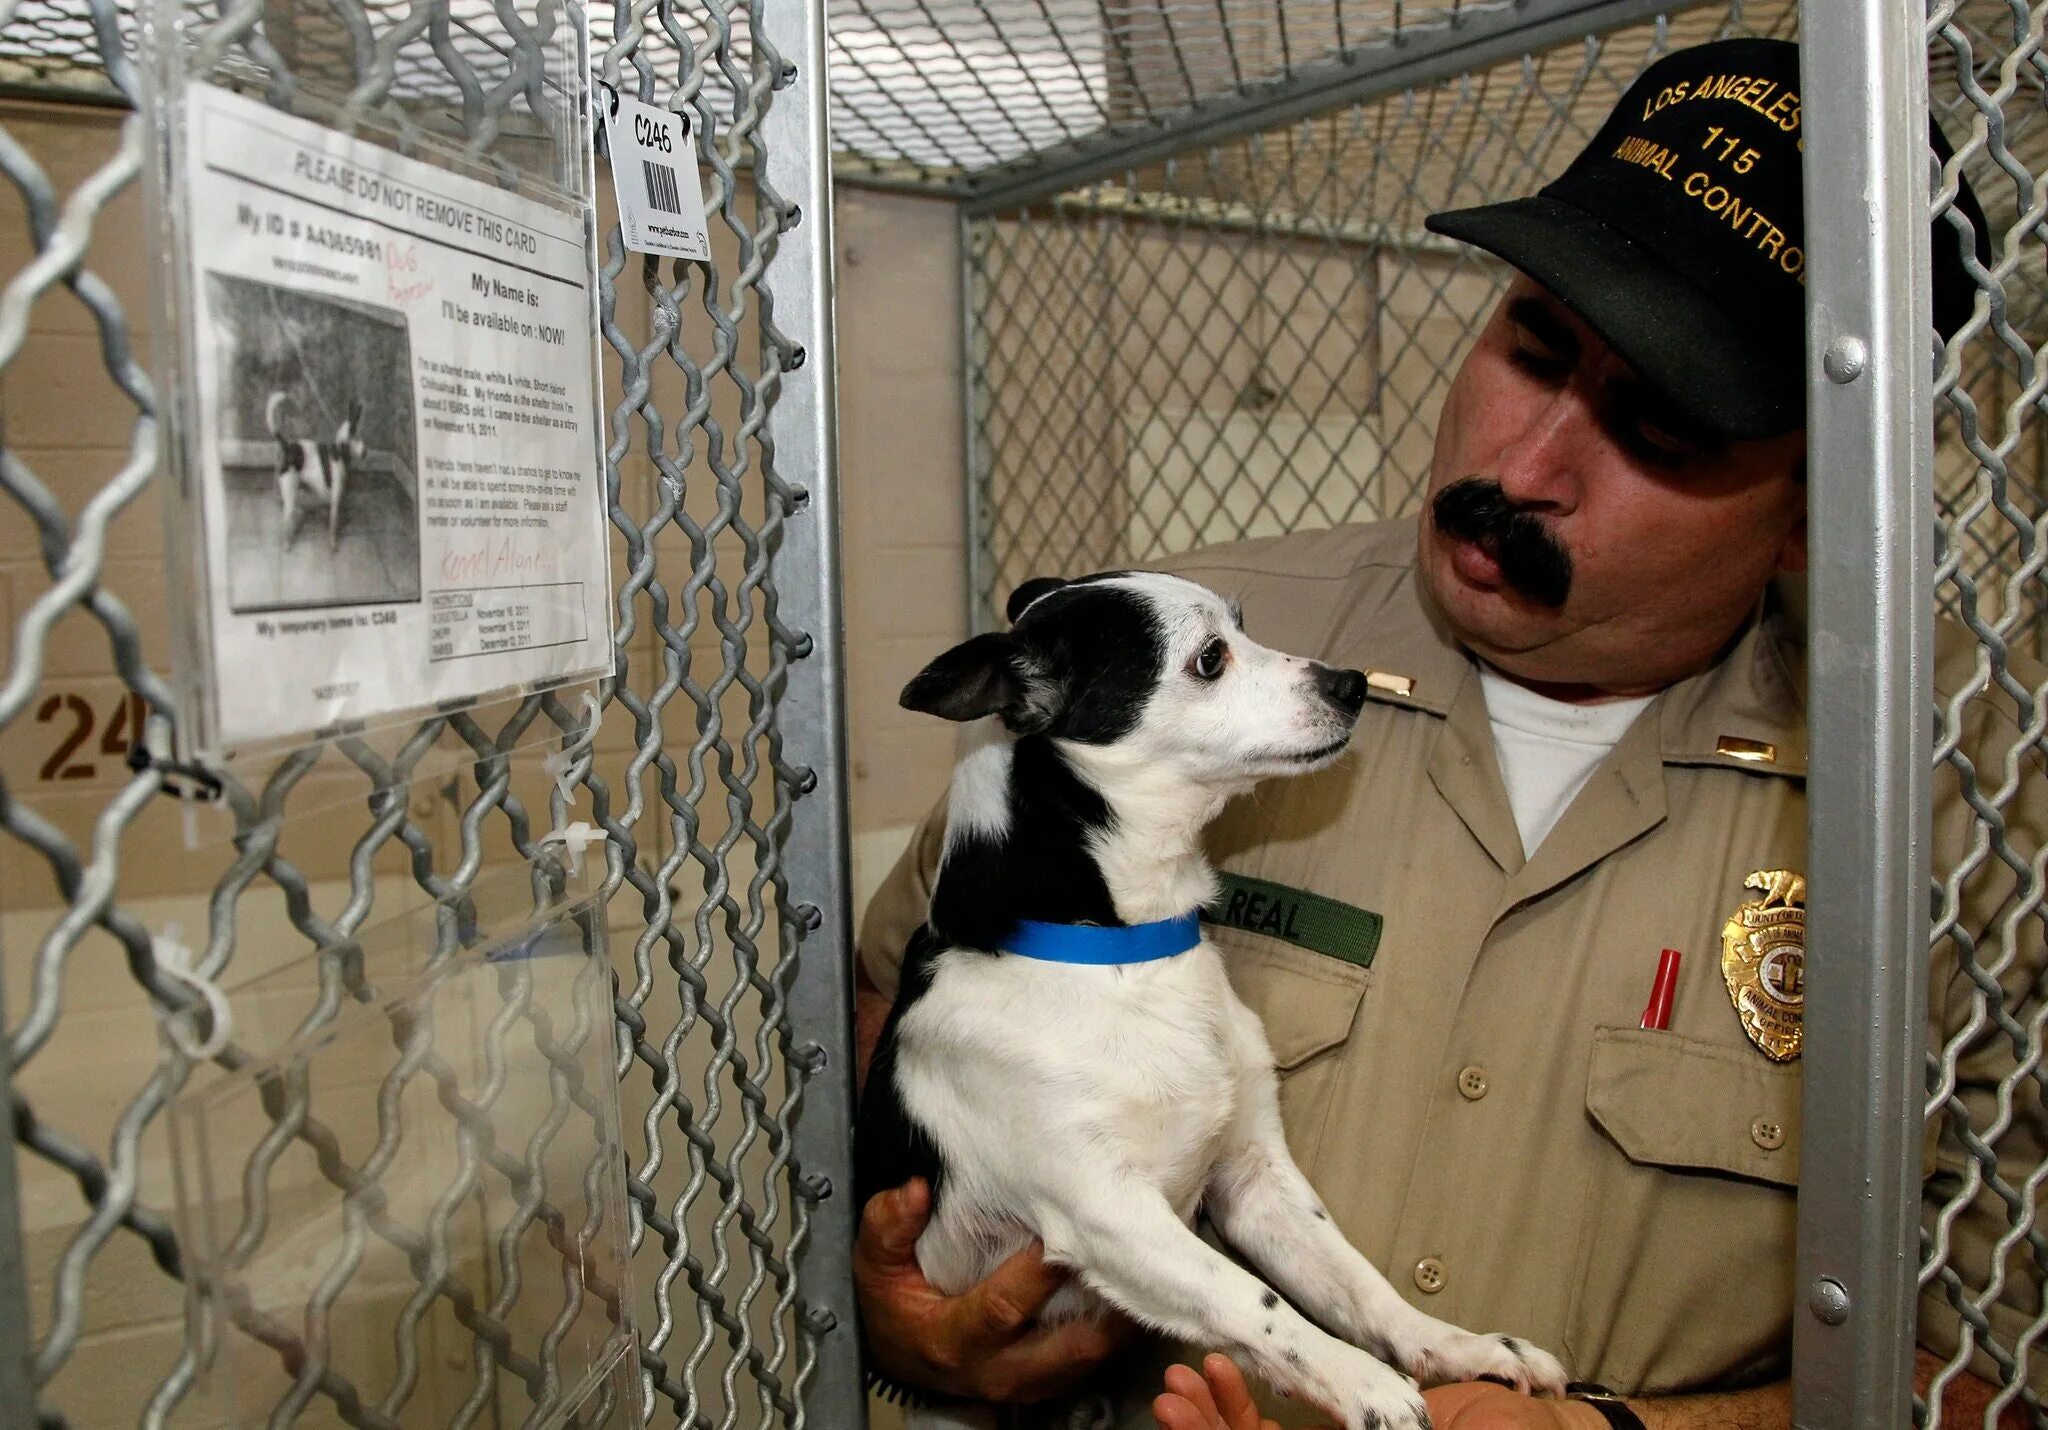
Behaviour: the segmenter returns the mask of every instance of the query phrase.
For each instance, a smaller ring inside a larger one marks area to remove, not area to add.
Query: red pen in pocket
[[[1639,1025],[1641,1029],[1661,1031],[1668,1030],[1681,954],[1677,950],[1666,948],[1661,951],[1658,968],[1649,999]]]

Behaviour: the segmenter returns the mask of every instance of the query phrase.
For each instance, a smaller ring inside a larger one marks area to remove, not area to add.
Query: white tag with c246
[[[690,118],[619,94],[606,104],[607,92],[601,90],[599,102],[605,113],[610,164],[625,246],[632,251],[693,260],[709,259],[706,212],[690,137]]]

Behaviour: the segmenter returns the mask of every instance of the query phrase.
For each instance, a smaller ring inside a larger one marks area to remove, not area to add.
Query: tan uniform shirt
[[[1757,871],[1805,872],[1804,635],[1776,599],[1718,665],[1665,691],[1640,716],[1527,861],[1500,774],[1476,666],[1434,623],[1414,575],[1415,526],[1406,520],[1227,547],[1174,561],[1172,569],[1243,601],[1246,629],[1262,644],[1404,679],[1375,681],[1346,761],[1314,776],[1273,782],[1228,809],[1211,832],[1218,870],[1280,886],[1210,928],[1242,997],[1264,1018],[1278,1063],[1284,1119],[1296,1156],[1346,1234],[1419,1307],[1473,1329],[1513,1332],[1559,1353],[1575,1376],[1648,1393],[1762,1381],[1784,1373],[1789,1347],[1800,1113],[1800,1065],[1766,1058],[1738,1018],[1722,969],[1722,928],[1742,904],[1765,898],[1744,882]],[[872,978],[891,994],[905,940],[925,916],[944,815],[936,811],[869,908],[860,946]],[[1302,937],[1305,892],[1378,916],[1377,946],[1354,936],[1334,955]],[[1638,1030],[1662,948],[1684,955],[1668,1032]],[[1158,1389],[1150,1367],[1132,1372],[1131,1405]],[[1957,836],[1954,789],[1939,814]]]

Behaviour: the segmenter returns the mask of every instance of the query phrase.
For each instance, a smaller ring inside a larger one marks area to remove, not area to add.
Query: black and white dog
[[[1364,675],[1266,649],[1244,634],[1240,612],[1203,586],[1161,574],[1125,572],[1027,583],[1010,599],[1011,630],[977,636],[937,658],[902,691],[902,705],[962,722],[991,716],[989,739],[957,766],[930,918],[909,947],[899,995],[870,1068],[856,1141],[858,1202],[919,1175],[933,1187],[933,1218],[916,1246],[922,1271],[944,1292],[961,1293],[1035,1236],[1076,1278],[1046,1306],[1045,1323],[1098,1314],[1105,1304],[1162,1333],[1229,1353],[1276,1389],[1328,1409],[1346,1430],[1427,1426],[1417,1383],[1492,1377],[1528,1391],[1562,1393],[1566,1377],[1554,1357],[1506,1336],[1477,1336],[1415,1311],[1336,1228],[1284,1145],[1273,1057],[1259,1020],[1232,992],[1217,950],[1200,937],[1192,917],[1216,892],[1199,836],[1226,801],[1263,779],[1318,770],[1342,754],[1366,695]],[[1191,1229],[1199,1209],[1266,1280],[1221,1255]],[[976,1411],[951,1411],[925,1423],[976,1425]]]
[[[364,408],[359,400],[351,404],[347,418],[338,426],[331,440],[321,441],[286,437],[279,427],[279,413],[287,398],[283,391],[273,391],[266,400],[266,424],[279,445],[277,476],[283,511],[282,544],[288,549],[295,533],[298,494],[302,487],[313,499],[327,503],[330,550],[337,546],[340,509],[351,467],[361,465],[366,449],[360,435]]]

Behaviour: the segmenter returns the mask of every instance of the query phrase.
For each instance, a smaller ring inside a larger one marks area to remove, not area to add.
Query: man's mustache
[[[1529,601],[1550,608],[1562,607],[1568,597],[1572,576],[1571,557],[1543,520],[1512,503],[1497,480],[1472,476],[1448,484],[1433,499],[1431,509],[1434,526],[1446,535],[1478,544],[1499,566],[1505,583]]]

